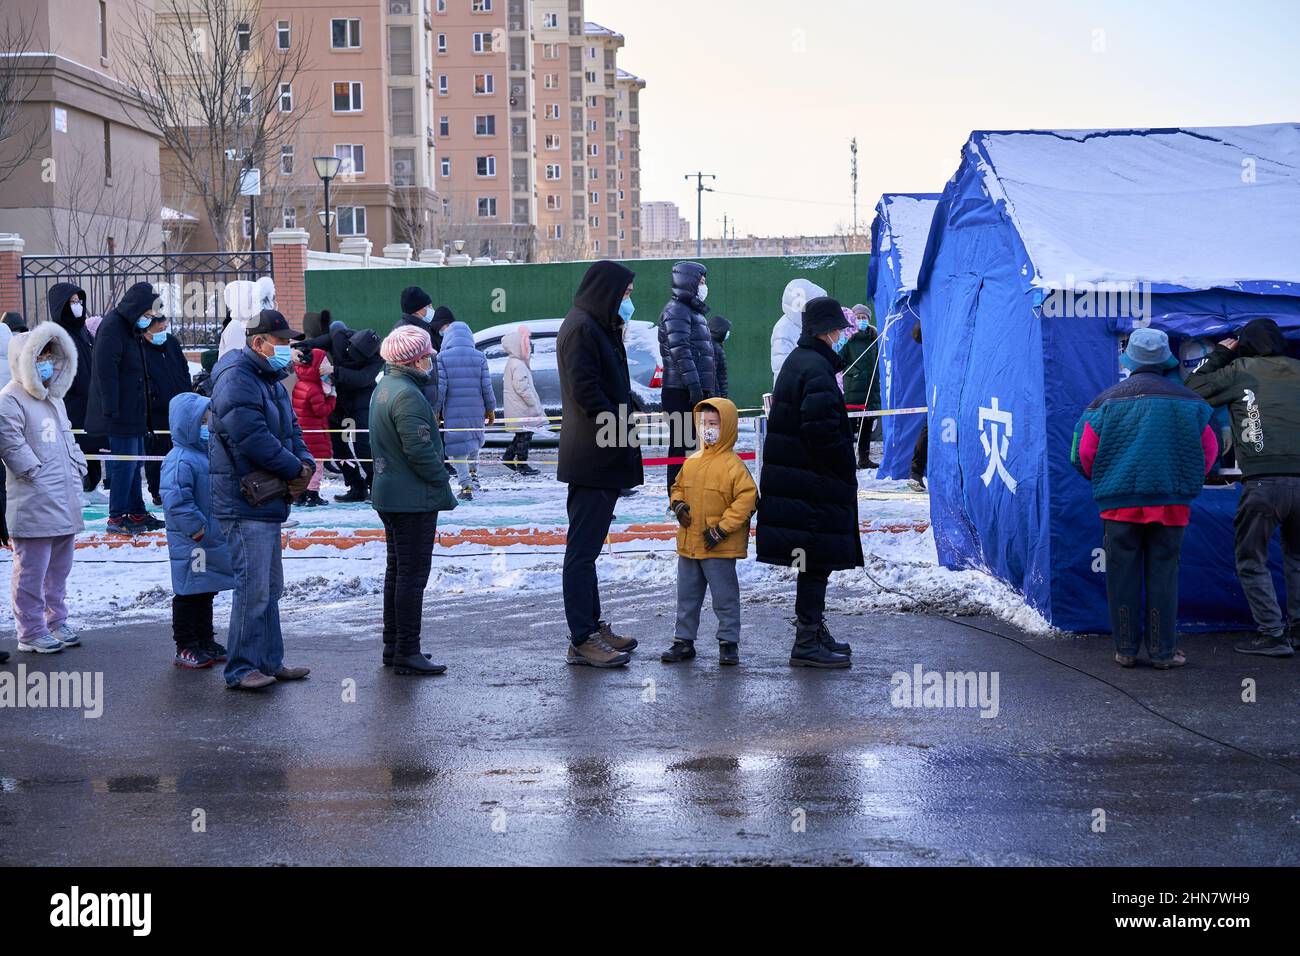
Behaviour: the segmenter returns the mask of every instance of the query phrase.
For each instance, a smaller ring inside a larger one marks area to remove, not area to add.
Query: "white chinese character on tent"
[[[1013,417],[1010,411],[1000,409],[998,398],[994,395],[991,400],[991,407],[980,407],[978,421],[983,450],[989,460],[988,466],[981,477],[985,485],[989,486],[995,474],[999,476],[1013,495],[1016,491],[1018,482],[1007,471],[1005,465],[1009,447],[1009,441],[1013,434]],[[985,431],[986,421],[990,427]]]

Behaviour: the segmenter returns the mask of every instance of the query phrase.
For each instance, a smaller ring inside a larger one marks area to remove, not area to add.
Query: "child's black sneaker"
[[[182,669],[206,669],[213,665],[214,661],[202,647],[184,647],[178,649],[173,662],[175,667]]]
[[[141,514],[134,514],[128,515],[129,520],[135,524],[142,527],[146,531],[157,531],[165,528],[165,522],[155,518],[152,514],[146,513]]]
[[[675,663],[695,658],[695,649],[693,641],[674,640],[672,646],[660,656],[663,663]]]
[[[211,658],[214,663],[220,663],[225,662],[228,658],[228,652],[225,646],[214,640],[202,644],[202,650]]]
[[[719,643],[719,661],[720,665],[738,665],[740,661],[738,651],[738,644],[734,642],[724,642]]]

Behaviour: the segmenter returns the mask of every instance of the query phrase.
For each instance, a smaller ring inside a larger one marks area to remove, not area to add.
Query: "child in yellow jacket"
[[[748,469],[734,451],[738,428],[737,406],[725,398],[709,398],[693,408],[700,448],[686,460],[670,490],[670,507],[679,522],[677,537],[678,563],[676,624],[673,644],[660,658],[667,664],[692,659],[705,591],[711,592],[714,612],[719,622],[717,634],[721,665],[739,664],[740,600],[736,561],[748,555],[750,521],[757,504],[757,487]]]

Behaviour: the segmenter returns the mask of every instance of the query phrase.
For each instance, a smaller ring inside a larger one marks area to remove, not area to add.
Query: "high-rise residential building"
[[[21,234],[28,254],[78,255],[158,251],[162,239],[159,191],[159,140],[145,117],[132,107],[133,99],[121,77],[130,75],[131,63],[118,39],[151,23],[152,9],[148,0],[4,0],[0,5],[0,28],[15,48],[4,50],[6,78],[18,100],[15,116],[5,122],[6,139],[0,152],[0,231]]]
[[[538,260],[572,260],[588,255],[586,164],[583,110],[584,88],[583,72],[584,28],[582,0],[532,0],[533,15],[534,91],[533,115],[535,121]]]
[[[587,20],[584,31],[583,72],[583,110],[586,153],[587,221],[590,239],[590,253],[597,258],[616,258],[624,255],[618,237],[616,104],[617,90],[617,51],[624,45],[624,37],[615,31]]]
[[[649,201],[641,204],[641,242],[643,246],[667,242],[672,242],[691,239],[689,221],[681,216],[679,208],[676,203],[665,201]]]
[[[639,97],[646,84],[644,80],[620,68],[617,72],[616,120],[618,239],[621,253],[624,258],[639,258],[641,251],[640,154]]]

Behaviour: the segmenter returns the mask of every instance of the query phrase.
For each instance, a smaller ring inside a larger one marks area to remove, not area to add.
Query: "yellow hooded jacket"
[[[735,404],[724,398],[710,398],[696,405],[694,411],[695,426],[698,435],[700,406],[707,404],[717,409],[721,420],[720,440],[712,446],[703,446],[685,461],[671,489],[670,501],[683,501],[689,506],[691,519],[690,528],[678,527],[677,549],[680,556],[698,560],[709,558],[745,558],[748,553],[751,519],[757,504],[757,487],[747,467],[734,451],[738,433],[738,414]],[[714,549],[705,548],[704,531],[716,525],[727,535]]]

